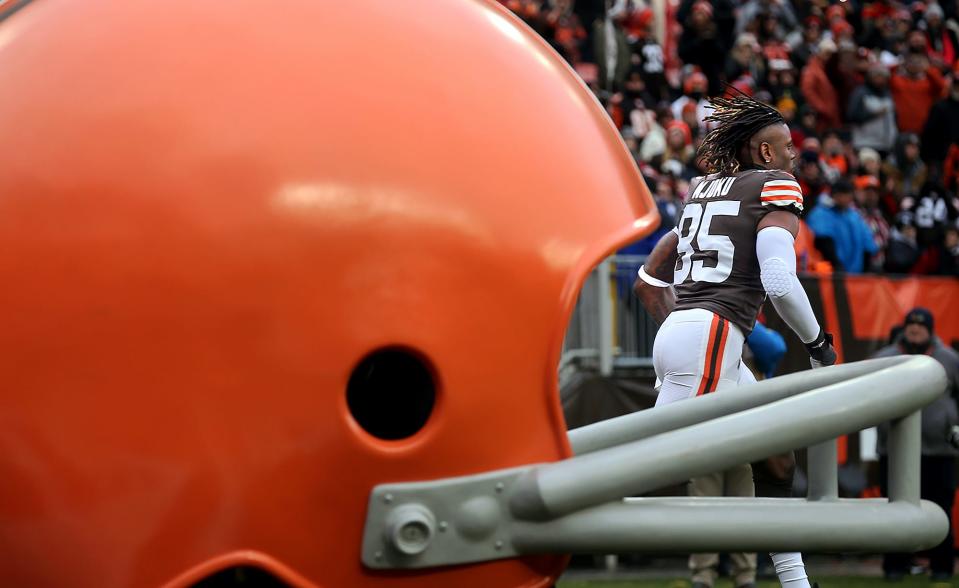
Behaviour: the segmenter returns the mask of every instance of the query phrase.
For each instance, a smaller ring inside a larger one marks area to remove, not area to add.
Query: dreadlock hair
[[[719,125],[706,135],[699,149],[698,156],[708,173],[734,173],[752,164],[743,151],[743,147],[748,147],[749,140],[762,129],[773,124],[785,124],[785,120],[776,109],[741,93],[728,98],[717,97],[710,100],[713,112],[703,120],[710,122],[715,122]]]

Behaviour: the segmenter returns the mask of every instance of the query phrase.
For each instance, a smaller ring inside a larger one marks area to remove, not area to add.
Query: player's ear
[[[772,152],[770,144],[767,142],[762,142],[759,147],[760,155],[761,159],[767,164],[771,162],[772,156]]]

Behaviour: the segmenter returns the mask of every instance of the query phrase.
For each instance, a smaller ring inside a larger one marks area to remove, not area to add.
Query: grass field
[[[959,587],[959,581],[936,583],[931,582],[929,578],[924,576],[913,576],[898,582],[888,582],[880,578],[834,577],[812,578],[823,588],[948,588]],[[687,580],[669,579],[662,580],[640,580],[630,581],[608,580],[562,580],[557,584],[557,588],[690,588],[690,584]],[[780,584],[775,581],[759,581],[756,588],[779,588]],[[727,580],[720,580],[714,588],[733,588],[732,583]]]

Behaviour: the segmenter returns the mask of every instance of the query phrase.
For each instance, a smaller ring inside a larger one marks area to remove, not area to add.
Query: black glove
[[[953,448],[959,449],[959,426],[952,426],[949,430],[947,434],[947,440]]]
[[[805,345],[810,356],[810,362],[813,369],[834,365],[837,360],[837,356],[832,344],[833,339],[832,335],[821,330],[815,341]]]

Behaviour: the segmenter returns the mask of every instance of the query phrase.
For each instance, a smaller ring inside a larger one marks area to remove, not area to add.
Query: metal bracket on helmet
[[[363,563],[372,568],[417,568],[516,557],[519,553],[512,543],[509,524],[513,517],[509,511],[508,497],[513,493],[519,477],[531,468],[526,467],[484,474],[426,482],[381,485],[375,488],[370,499],[363,545]]]
[[[723,394],[714,394],[613,419],[569,432],[576,456],[562,461],[442,480],[378,485],[371,494],[363,540],[362,561],[368,568],[407,569],[485,561],[541,553],[641,551],[650,552],[743,551],[914,551],[937,544],[946,535],[948,520],[939,506],[919,499],[921,432],[921,408],[938,398],[947,386],[943,368],[934,360],[920,355],[859,362],[776,378]],[[624,498],[810,444],[808,499],[721,498]],[[838,500],[835,437],[892,420],[889,442],[890,499]]]

